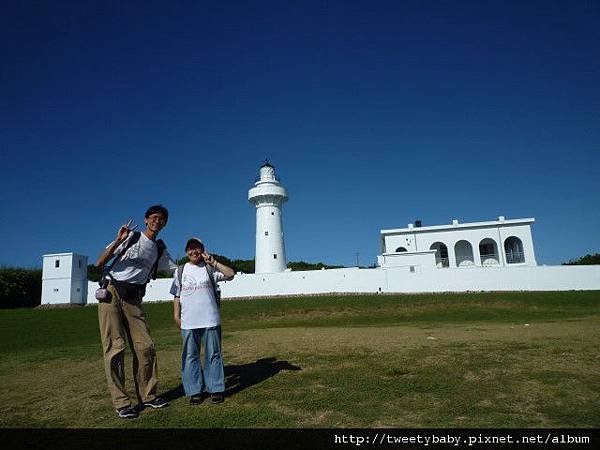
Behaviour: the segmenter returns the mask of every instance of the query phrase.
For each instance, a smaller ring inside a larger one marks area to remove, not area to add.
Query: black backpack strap
[[[156,279],[157,276],[158,266],[159,261],[163,254],[166,249],[166,245],[164,243],[161,239],[155,240],[155,244],[157,248],[157,258],[154,264],[151,269],[147,283],[151,280],[149,278]]]
[[[214,296],[218,306],[220,307],[220,294],[216,286],[216,284],[213,277],[214,270],[212,267],[205,263],[206,268],[208,275],[209,280],[211,284],[213,290]]]
[[[177,267],[177,277],[179,285],[180,290],[181,292],[182,286],[182,280],[183,272],[185,265],[185,263]]]
[[[141,232],[137,231],[133,231],[131,237],[121,252],[116,256],[114,258],[108,267],[104,266],[100,280],[100,284],[107,277],[112,278],[110,271],[118,260],[122,258],[126,251],[130,248],[136,243],[137,243],[140,238]]]

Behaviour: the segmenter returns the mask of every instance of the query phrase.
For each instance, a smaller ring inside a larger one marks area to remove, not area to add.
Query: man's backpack
[[[122,258],[127,251],[131,247],[138,242],[141,236],[141,231],[134,231],[131,237],[121,252],[116,256],[114,258],[110,265],[103,270],[101,278],[100,283],[105,279],[110,276],[109,272],[117,261]],[[147,283],[152,279],[156,279],[158,269],[158,265],[159,261],[163,254],[166,249],[166,246],[162,240],[159,239],[154,242],[157,248],[157,258],[152,267],[149,274],[148,278],[146,282]]]

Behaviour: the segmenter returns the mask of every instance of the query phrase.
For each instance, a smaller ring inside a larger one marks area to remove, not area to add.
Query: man
[[[146,229],[142,232],[132,232],[136,227],[130,229],[131,220],[119,228],[116,239],[106,247],[97,260],[97,266],[102,267],[114,256],[115,260],[105,271],[109,284],[107,288],[110,297],[98,304],[99,324],[104,356],[105,368],[109,391],[118,416],[125,419],[138,417],[138,409],[133,407],[125,388],[124,354],[127,339],[133,352],[133,369],[136,393],[139,402],[143,407],[160,408],[168,406],[167,402],[157,397],[157,365],[155,348],[146,323],[142,303],[146,285],[150,278],[156,276],[157,270],[168,270],[172,272],[176,267],[161,240],[156,240],[157,236],[167,223],[168,217],[168,210],[159,204],[151,207],[145,213]]]
[[[174,296],[174,319],[181,332],[183,345],[182,358],[182,379],[185,393],[190,399],[190,404],[195,405],[202,403],[205,391],[210,395],[212,404],[223,403],[225,386],[223,361],[221,347],[221,338],[220,317],[216,282],[234,279],[235,272],[227,266],[215,260],[213,256],[207,253],[202,242],[196,238],[190,238],[184,248],[190,261],[178,269],[170,291]],[[204,365],[200,363],[201,343],[204,339]]]

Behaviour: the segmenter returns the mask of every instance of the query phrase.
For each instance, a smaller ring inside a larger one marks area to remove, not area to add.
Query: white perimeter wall
[[[600,265],[592,266],[530,266],[508,267],[483,267],[426,269],[416,266],[414,273],[407,267],[364,269],[353,268],[264,274],[247,274],[237,275],[233,281],[219,283],[223,298],[253,297],[344,292],[369,293],[416,293],[439,292],[492,291],[554,291],[577,290],[600,290]],[[171,300],[172,296],[169,291],[173,279],[157,279],[148,284],[145,301]],[[88,304],[97,303],[94,294],[98,283],[89,282],[88,293]]]

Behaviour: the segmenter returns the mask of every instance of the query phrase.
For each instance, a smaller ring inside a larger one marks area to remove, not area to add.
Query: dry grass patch
[[[591,293],[581,307],[553,297],[547,307],[539,300],[513,302],[497,297],[474,296],[453,301],[451,296],[438,299],[349,299],[350,307],[338,299],[289,302],[279,311],[277,302],[232,305],[228,308],[248,308],[231,315],[224,323],[223,345],[228,395],[224,405],[191,407],[178,392],[180,381],[180,335],[171,322],[169,305],[151,305],[149,319],[158,354],[160,390],[174,395],[170,409],[144,412],[138,420],[127,422],[115,418],[105,383],[95,311],[87,308],[76,311],[35,311],[54,321],[52,327],[32,312],[19,336],[11,330],[20,311],[6,314],[8,331],[3,335],[7,346],[0,360],[0,381],[4,400],[0,408],[0,426],[75,427],[514,427],[591,427],[600,425],[600,320]],[[44,340],[28,332],[27,324],[54,337]],[[58,336],[62,319],[72,325],[69,336]],[[132,388],[131,357],[126,362],[127,381]],[[256,323],[257,314],[263,314],[266,323]],[[462,314],[463,309],[484,319]],[[379,307],[371,311],[371,301]],[[564,319],[565,311],[575,311]],[[543,321],[544,307],[549,316]],[[507,321],[505,314],[516,319]]]

